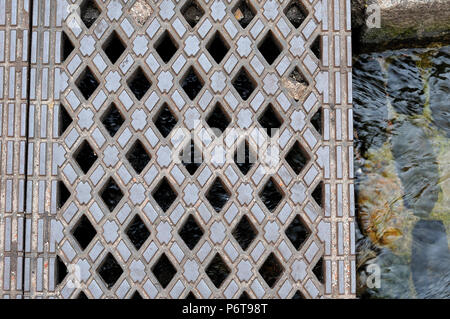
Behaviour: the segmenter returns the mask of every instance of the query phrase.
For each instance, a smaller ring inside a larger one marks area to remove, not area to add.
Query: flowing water
[[[358,296],[362,298],[450,298],[450,255],[449,251],[450,233],[450,46],[435,48],[402,50],[360,55],[354,61],[354,89],[355,154],[356,188],[358,216],[357,247]]]

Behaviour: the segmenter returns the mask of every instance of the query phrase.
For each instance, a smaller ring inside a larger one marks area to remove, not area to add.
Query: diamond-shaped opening
[[[132,147],[129,150],[126,155],[127,160],[128,160],[133,168],[136,172],[136,173],[140,174],[147,165],[151,159],[151,157],[144,146],[140,140],[136,140]]]
[[[95,0],[86,0],[81,4],[80,9],[80,17],[83,22],[86,26],[88,28],[90,28],[97,19],[99,16],[101,12],[98,7]]]
[[[61,209],[67,201],[71,194],[65,185],[63,181],[58,181],[57,186],[57,205],[58,209]]]
[[[324,272],[323,261],[323,257],[321,257],[316,264],[312,270],[314,274],[319,281],[319,282],[324,283]]]
[[[312,43],[310,47],[311,50],[318,60],[321,60],[321,36],[317,36],[313,42]]]
[[[126,47],[119,36],[116,31],[113,31],[106,41],[103,43],[102,48],[105,53],[113,65],[118,60],[123,53],[125,51]]]
[[[72,117],[70,115],[65,107],[61,104],[60,103],[59,112],[59,129],[58,127],[59,136],[62,136],[67,129],[71,124],[73,121]]]
[[[83,172],[84,172],[86,175],[89,170],[94,164],[98,158],[97,154],[95,152],[87,141],[88,140],[84,140],[81,144],[77,150],[74,155],[74,158],[77,163]]]
[[[178,49],[178,47],[176,43],[168,31],[165,31],[155,44],[155,49],[161,58],[165,63],[168,63],[173,56],[174,56]]]
[[[177,271],[166,255],[167,254],[163,253],[156,263],[153,265],[152,269],[151,269],[156,278],[163,288],[166,288],[177,272]]]
[[[192,66],[191,66],[186,73],[180,83],[183,89],[191,100],[194,100],[201,90],[203,88],[204,84],[198,74]]]
[[[166,177],[164,177],[159,183],[156,188],[156,189],[152,194],[153,197],[157,203],[161,208],[165,213],[170,207],[177,197],[177,193],[175,193],[172,187],[168,181]]]
[[[90,97],[95,91],[99,85],[98,81],[89,67],[86,67],[83,72],[82,72],[78,78],[75,83],[78,88],[87,101]]]
[[[316,113],[312,116],[310,121],[311,123],[318,133],[322,135],[322,108],[319,108]]]
[[[251,223],[247,216],[244,215],[241,219],[240,221],[234,229],[232,233],[233,236],[239,244],[244,251],[246,251],[249,246],[255,238],[257,234],[254,227]]]
[[[298,141],[296,141],[293,145],[289,152],[287,154],[285,158],[287,162],[296,174],[298,175],[301,171],[306,165],[309,160],[309,157],[302,147]]]
[[[110,177],[109,179],[103,188],[100,195],[105,204],[111,212],[114,210],[117,205],[121,200],[123,196],[123,194],[120,188],[117,184],[114,179]]]
[[[152,84],[146,75],[141,67],[138,67],[132,75],[127,81],[127,84],[130,89],[138,100],[141,100],[146,93],[148,91]]]
[[[262,201],[265,205],[271,212],[275,210],[275,209],[283,198],[283,194],[272,177],[267,181],[267,182],[262,190],[259,195]]]
[[[298,290],[297,290],[293,296],[292,299],[305,299],[304,295]]]
[[[62,283],[62,282],[65,278],[67,276],[68,272],[67,268],[65,264],[59,256],[57,254],[55,262],[55,281],[56,279],[55,285],[57,286]]]
[[[294,0],[289,3],[289,5],[285,8],[284,12],[289,21],[290,21],[295,28],[298,28],[303,22],[306,18],[308,14],[308,12],[303,5],[300,0]]]
[[[142,300],[143,298],[137,290],[133,293],[133,294],[130,299],[138,300]]]
[[[283,266],[281,264],[274,254],[275,253],[271,253],[260,268],[259,272],[270,288],[273,288],[276,283],[280,277],[284,270]]]
[[[203,161],[203,157],[201,151],[196,147],[193,139],[191,139],[190,143],[186,146],[180,155],[181,155],[182,163],[190,175],[194,175],[198,168],[199,168]]]
[[[212,206],[216,212],[220,212],[230,197],[230,194],[219,177],[217,177],[209,189],[206,195],[206,198]]]
[[[270,102],[264,111],[258,119],[258,121],[263,128],[266,129],[268,136],[272,137],[281,126],[283,122],[277,111],[276,111],[271,103]]]
[[[255,154],[251,150],[247,140],[245,140],[245,141],[238,145],[238,146],[234,155],[234,161],[243,175],[246,175],[252,167],[255,162],[256,162],[256,158]]]
[[[238,299],[245,300],[251,299],[247,292],[245,291],[244,290]]]
[[[322,208],[323,208],[323,197],[324,187],[324,183],[321,181],[316,187],[312,193],[312,196],[318,205]]]
[[[81,300],[85,299],[89,299],[83,291],[80,291],[76,298],[77,299],[83,299]]]
[[[217,252],[216,254],[206,269],[206,273],[210,279],[217,288],[221,288],[220,287],[225,279],[229,276],[230,272],[230,270],[222,258]]]
[[[86,216],[87,215],[82,215],[82,216],[77,223],[73,229],[72,232],[73,237],[74,237],[80,246],[83,250],[86,248],[96,235],[96,231],[89,220]]]
[[[207,124],[212,128],[216,136],[220,136],[222,132],[223,133],[230,123],[230,119],[226,112],[224,111],[222,105],[221,107],[220,103],[216,103],[216,104],[213,110],[211,111],[206,119]]]
[[[65,32],[63,31],[61,35],[61,44],[62,62],[66,61],[66,60],[74,50],[74,46],[72,42]]]
[[[197,244],[203,235],[204,232],[195,219],[191,213],[179,231],[179,234],[190,250],[194,249]]]
[[[296,249],[299,250],[302,245],[308,238],[310,234],[309,230],[299,215],[296,215],[288,227],[286,228],[285,233],[288,238]]]
[[[185,299],[188,300],[193,300],[197,299],[197,298],[193,292],[191,291],[186,295]]]
[[[248,26],[254,17],[256,13],[256,11],[253,7],[249,2],[248,0],[241,0],[237,4],[232,11],[232,12],[236,19],[239,23],[244,29]]]
[[[158,113],[155,119],[154,120],[155,125],[158,129],[164,138],[168,136],[177,123],[177,119],[173,114],[167,103],[164,103]]]
[[[300,71],[298,67],[295,67],[289,75],[289,79],[295,83],[299,83],[305,86],[308,86],[309,84],[307,80],[303,75],[301,71]]]
[[[97,270],[98,273],[101,277],[109,289],[114,286],[114,285],[123,273],[123,270],[117,261],[111,253],[108,253],[107,255],[100,266]]]
[[[186,20],[192,28],[196,25],[204,14],[205,13],[201,6],[194,0],[188,0],[183,6],[181,9],[181,13]]]
[[[145,224],[141,218],[138,214],[136,214],[128,226],[125,232],[128,237],[136,249],[138,251],[148,238],[150,236],[150,232]]]
[[[101,121],[107,130],[111,137],[114,137],[117,132],[120,128],[124,122],[124,119],[122,115],[115,104],[113,103],[112,103],[107,110],[103,115],[101,119]]]
[[[228,44],[220,33],[221,32],[217,31],[209,42],[206,47],[208,51],[216,62],[217,63],[219,64],[223,59],[229,50],[230,48]]]
[[[246,101],[250,96],[253,92],[255,90],[256,86],[255,82],[245,68],[241,68],[237,75],[236,76],[233,80],[232,83],[234,87],[244,101]]]
[[[282,47],[275,37],[271,31],[269,31],[263,39],[258,45],[258,49],[269,64],[270,65],[274,64],[273,63],[280,54],[282,50]]]

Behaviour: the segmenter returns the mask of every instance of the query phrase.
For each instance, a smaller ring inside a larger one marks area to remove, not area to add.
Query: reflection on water
[[[450,298],[450,257],[448,245],[450,238],[450,47],[393,51],[358,56],[354,64],[354,99],[355,127],[357,138],[355,143],[356,153],[355,165],[359,231],[357,237],[358,296],[365,298]],[[376,269],[380,270],[380,283],[376,282],[377,273]]]

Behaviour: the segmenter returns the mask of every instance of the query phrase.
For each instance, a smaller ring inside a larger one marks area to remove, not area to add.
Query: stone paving
[[[187,1],[181,0],[43,0],[0,0],[0,114],[1,174],[0,288],[3,298],[187,298],[351,298],[355,296],[355,277],[351,67],[350,1],[336,0],[262,0],[256,1],[220,0]]]

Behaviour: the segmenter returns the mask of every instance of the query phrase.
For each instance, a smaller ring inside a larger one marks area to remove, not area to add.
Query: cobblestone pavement
[[[0,291],[3,298],[187,298],[333,298],[355,297],[355,277],[351,65],[350,1],[340,0],[238,0],[90,0],[0,0],[0,113],[1,177],[0,192],[1,228]]]

